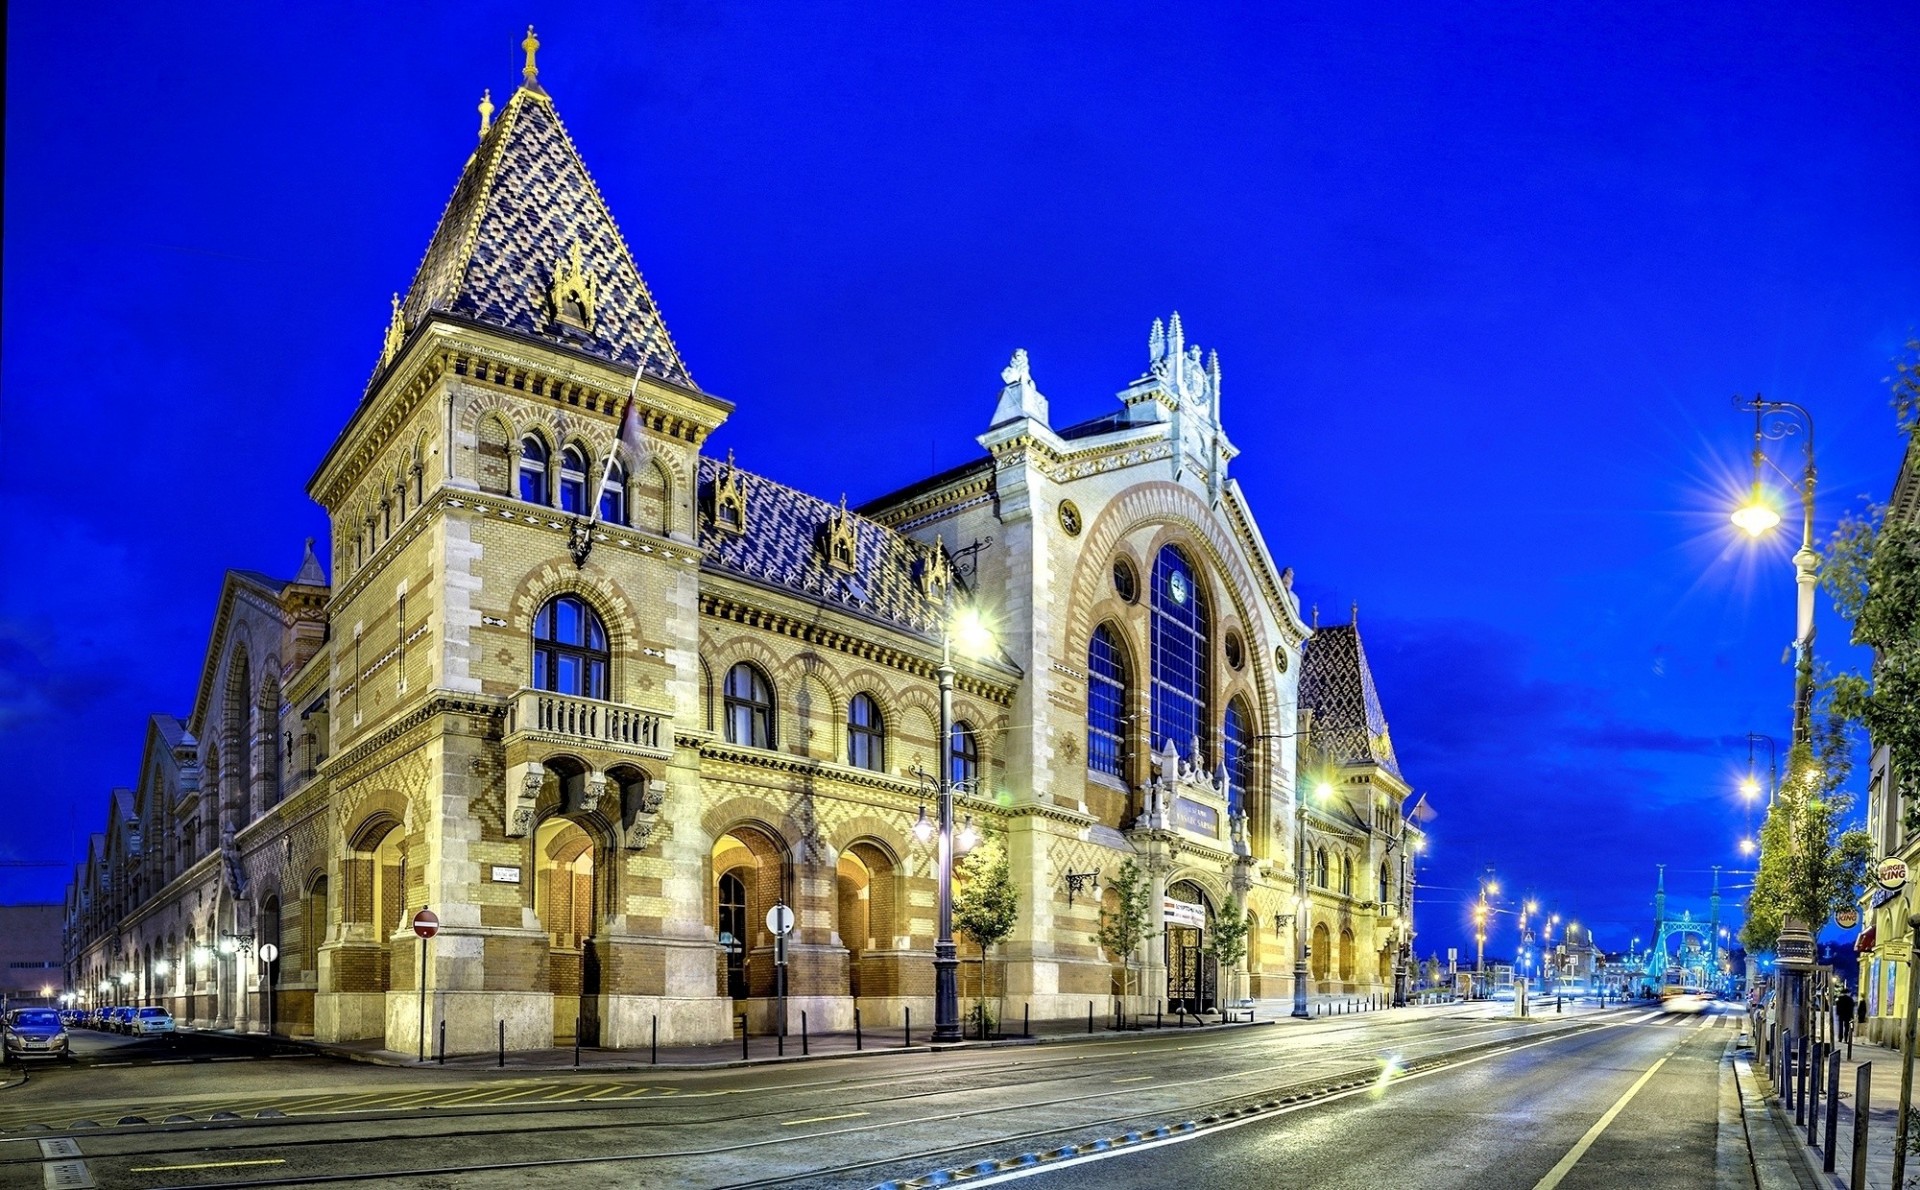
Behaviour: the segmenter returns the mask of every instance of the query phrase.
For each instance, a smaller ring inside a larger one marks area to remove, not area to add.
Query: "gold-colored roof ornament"
[[[735,466],[734,453],[730,448],[726,462],[716,473],[711,496],[712,503],[711,514],[712,522],[717,529],[736,535],[744,534],[747,526],[746,496],[743,482]]]
[[[575,239],[567,255],[556,265],[549,295],[554,317],[556,321],[590,333],[594,330],[597,283],[585,267],[581,243]]]
[[[829,568],[847,573],[855,573],[857,569],[857,535],[854,523],[847,510],[845,496],[843,492],[837,511],[830,511],[828,519],[822,528],[820,543],[824,558]]]
[[[526,37],[521,44],[526,54],[526,61],[523,70],[523,78],[527,86],[537,86],[537,69],[535,57],[540,44],[535,34],[533,26],[529,25]]]
[[[490,128],[493,114],[496,109],[490,98],[490,89],[483,90],[483,97],[478,106],[480,118],[479,136],[484,139]]]
[[[390,321],[386,330],[381,357],[381,366],[385,367],[398,355],[405,341],[406,329],[405,321],[401,309],[401,303],[396,291],[392,296]]]

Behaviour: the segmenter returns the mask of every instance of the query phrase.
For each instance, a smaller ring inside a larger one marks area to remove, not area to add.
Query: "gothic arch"
[[[511,627],[519,639],[515,647],[524,675],[532,672],[534,620],[540,609],[557,596],[572,594],[584,599],[594,609],[607,633],[609,658],[608,695],[612,701],[625,701],[632,659],[640,647],[639,618],[633,606],[618,587],[595,572],[578,568],[566,569],[546,564],[525,575],[511,599]]]

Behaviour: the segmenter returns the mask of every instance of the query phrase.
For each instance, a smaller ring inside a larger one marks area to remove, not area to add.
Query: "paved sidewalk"
[[[1752,1109],[1747,1116],[1750,1131],[1780,1135],[1798,1160],[1803,1180],[1759,1183],[1763,1190],[1775,1185],[1829,1187],[1839,1190],[1891,1190],[1892,1163],[1901,1070],[1900,1050],[1858,1040],[1850,1049],[1840,1046],[1840,1091],[1832,1173],[1825,1172],[1826,1083],[1821,1086],[1820,1119],[1814,1143],[1809,1145],[1804,1117],[1796,1124],[1795,1109],[1784,1106],[1779,1089],[1769,1081],[1763,1068],[1755,1064],[1750,1075],[1762,1101],[1759,1119]],[[1866,1178],[1862,1186],[1852,1186],[1853,1138],[1857,1108],[1855,1095],[1859,1070],[1868,1067],[1867,1102]],[[1909,1181],[1920,1176],[1920,1154],[1909,1154],[1907,1165]],[[1751,1049],[1749,1061],[1759,1062]],[[1755,1144],[1756,1163],[1761,1147]]]

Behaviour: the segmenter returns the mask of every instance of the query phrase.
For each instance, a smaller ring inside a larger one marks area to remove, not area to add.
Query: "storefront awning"
[[[1876,926],[1869,925],[1857,938],[1854,947],[1856,952],[1867,952],[1875,949],[1876,941]]]

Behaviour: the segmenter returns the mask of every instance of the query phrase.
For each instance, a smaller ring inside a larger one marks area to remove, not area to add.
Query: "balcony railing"
[[[522,690],[515,698],[508,726],[509,734],[533,734],[595,746],[666,756],[671,749],[670,717],[662,713],[611,702],[537,690]]]

